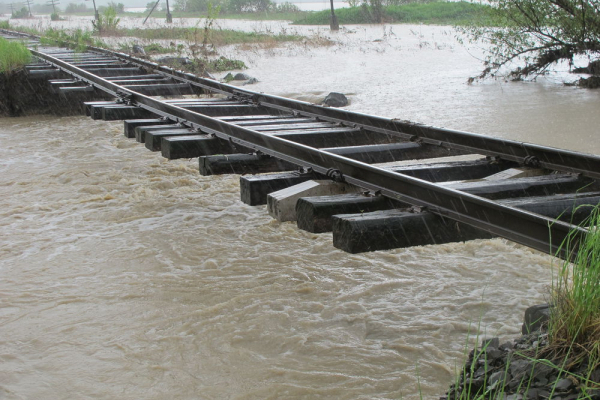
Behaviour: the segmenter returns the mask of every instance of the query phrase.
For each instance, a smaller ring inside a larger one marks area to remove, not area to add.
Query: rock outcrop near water
[[[343,107],[348,106],[349,102],[347,98],[344,94],[335,92],[330,92],[323,101],[323,104],[327,105],[331,107]]]
[[[538,326],[537,330],[501,344],[498,338],[484,340],[480,348],[472,350],[457,381],[440,400],[494,399],[517,400],[534,400],[551,399],[555,400],[600,399],[600,366],[590,373],[587,359],[574,365],[560,357],[553,356],[553,352],[548,343],[548,334],[545,330],[543,321],[537,317],[547,314],[548,305],[533,306],[526,312],[524,331],[528,331],[532,326]]]

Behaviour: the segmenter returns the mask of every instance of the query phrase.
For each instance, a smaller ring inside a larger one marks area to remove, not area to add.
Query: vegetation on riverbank
[[[21,68],[31,61],[31,54],[27,48],[21,43],[5,39],[0,37],[0,73],[7,74],[12,73],[12,72]]]
[[[77,29],[69,33],[61,29],[50,28],[42,32],[29,32],[40,36],[40,43],[47,45],[58,45],[56,46],[71,48],[77,51],[84,51],[89,46],[105,48],[109,48],[108,44],[93,35],[93,32],[88,30]]]
[[[579,85],[585,87],[600,87],[600,69],[591,67],[595,61],[600,63],[600,10],[597,0],[516,0],[512,1],[498,0],[490,0],[489,21],[474,21],[462,30],[464,37],[471,42],[486,49],[486,57],[482,74],[472,79],[500,76],[515,80],[519,80],[544,74],[551,66],[561,62],[567,62],[571,66],[581,60],[590,62],[589,71],[594,76],[578,81]]]
[[[186,40],[192,38],[201,42],[205,41],[205,36],[209,35],[213,44],[220,46],[232,44],[255,43],[301,41],[304,36],[280,33],[278,34],[271,34],[252,32],[246,32],[227,29],[212,29],[208,32],[202,27],[193,28],[177,27],[164,27],[166,28],[144,29],[139,28],[117,29],[114,33],[115,36],[123,36],[134,37],[144,39],[162,39],[175,40],[179,39]]]
[[[498,339],[484,340],[481,347],[472,351],[457,379],[443,399],[452,400],[468,400],[506,399],[510,395],[534,400],[552,398],[575,399],[600,399],[600,207],[592,205],[580,206],[591,209],[591,215],[580,225],[588,231],[582,235],[571,232],[560,249],[571,255],[571,262],[565,261],[558,265],[558,271],[553,280],[546,317],[547,321],[541,324],[541,329],[526,334],[516,340],[501,344]],[[540,325],[540,321],[529,321],[536,325]]]
[[[591,366],[600,366],[600,207],[595,207],[589,218],[582,225],[587,227],[589,231],[585,237],[570,236],[563,245],[567,249],[569,254],[575,254],[573,263],[565,262],[561,265],[553,283],[551,301],[552,306],[548,329],[550,344],[555,350],[559,354],[569,358],[569,364],[589,362]]]
[[[455,2],[410,3],[402,5],[382,6],[381,11],[365,3],[361,5],[349,8],[343,8],[335,10],[336,15],[340,24],[358,24],[383,22],[392,23],[414,23],[459,25],[465,24],[474,19],[485,19],[489,10],[488,6],[460,1],[462,2]],[[305,25],[329,25],[331,12],[328,10],[312,13],[294,20],[294,24]]]

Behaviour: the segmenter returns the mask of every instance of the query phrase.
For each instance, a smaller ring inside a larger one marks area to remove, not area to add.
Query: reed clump
[[[21,68],[30,62],[31,58],[31,53],[22,43],[8,40],[0,37],[0,73],[8,74]]]
[[[572,257],[573,263],[566,261],[559,266],[557,273],[553,280],[551,297],[552,306],[548,328],[550,345],[557,354],[564,357],[568,357],[568,364],[572,365],[584,362],[589,363],[590,371],[600,367],[600,207],[596,206],[582,225],[587,228],[587,234],[581,238],[570,235],[563,244],[567,251]]]

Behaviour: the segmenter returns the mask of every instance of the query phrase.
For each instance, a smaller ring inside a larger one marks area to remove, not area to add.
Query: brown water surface
[[[238,176],[202,177],[197,172],[197,160],[167,161],[123,136],[121,122],[107,123],[80,117],[61,118],[42,116],[0,120],[0,306],[0,398],[11,399],[353,399],[432,398],[444,392],[462,358],[467,335],[512,336],[518,333],[524,308],[542,302],[551,278],[551,258],[501,239],[350,255],[332,248],[330,234],[316,235],[297,230],[293,223],[279,223],[269,218],[264,207],[249,207],[239,201]],[[363,35],[331,49],[297,49],[261,50],[245,53],[252,73],[262,81],[254,89],[296,96],[333,90],[351,94],[351,109],[600,154],[598,136],[600,93],[561,86],[558,73],[535,83],[490,82],[469,86],[464,81],[479,65],[440,27],[410,27],[433,31],[376,43],[371,38],[382,34],[380,26],[345,35]],[[437,46],[414,48],[431,35],[442,37]]]

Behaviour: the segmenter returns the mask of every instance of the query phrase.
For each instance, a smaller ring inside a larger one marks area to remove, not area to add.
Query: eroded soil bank
[[[45,114],[49,114],[63,116],[81,114],[81,102],[87,100],[108,98],[106,94],[96,92],[90,94],[85,92],[85,97],[78,95],[66,97],[53,92],[45,79],[35,80],[29,79],[25,70],[19,70],[9,73],[4,73],[0,74],[0,117],[15,117]]]

